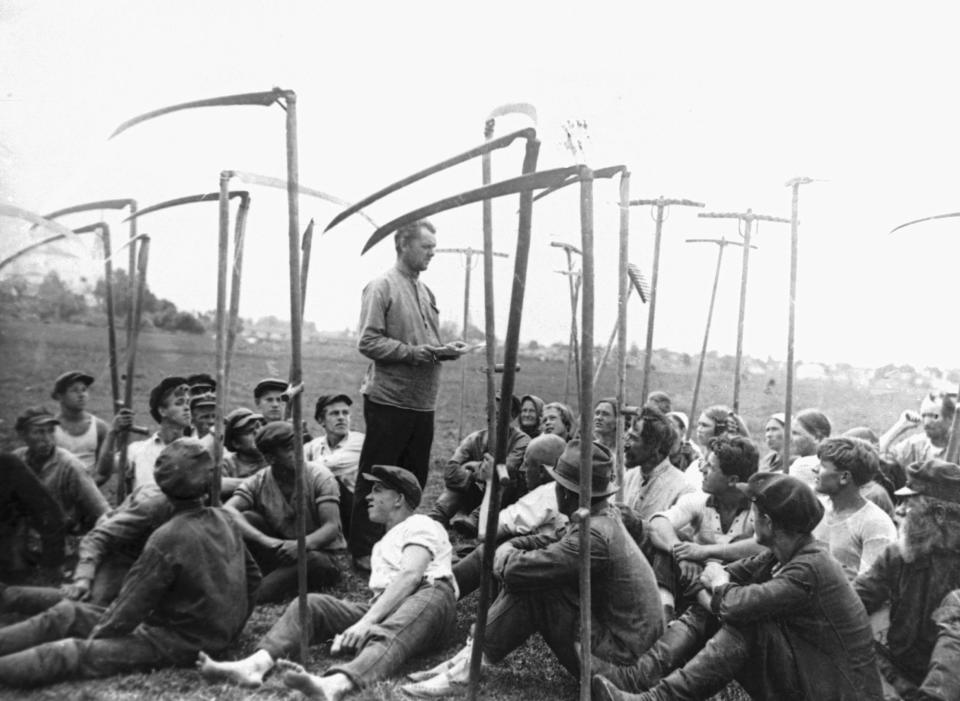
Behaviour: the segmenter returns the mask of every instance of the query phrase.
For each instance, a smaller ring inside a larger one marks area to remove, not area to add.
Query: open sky
[[[957,367],[958,326],[947,321],[956,287],[960,218],[925,224],[890,235],[890,228],[914,218],[960,210],[957,7],[951,3],[569,2],[140,2],[5,0],[0,4],[0,199],[40,213],[95,199],[134,197],[144,206],[180,195],[216,190],[223,168],[284,176],[283,111],[273,106],[188,111],[149,122],[108,141],[115,126],[141,112],[186,100],[282,87],[298,92],[301,181],[352,201],[404,175],[481,142],[485,116],[500,103],[525,101],[538,107],[542,168],[571,164],[561,125],[568,120],[587,121],[589,166],[626,163],[633,173],[632,198],[677,197],[706,202],[706,211],[746,211],[790,217],[790,191],[784,181],[799,175],[825,180],[801,188],[797,358],[877,366],[890,362]],[[664,227],[655,346],[699,352],[716,257],[715,246],[686,244],[686,237],[738,237],[736,221],[698,219],[695,209],[673,208]],[[142,219],[141,230],[154,235],[149,285],[186,309],[210,310],[215,304],[217,207],[203,203]],[[372,228],[358,216],[315,241],[305,316],[326,330],[355,327],[362,284],[394,261],[389,242],[358,255]],[[538,203],[522,337],[548,343],[568,337],[569,309],[563,254],[549,243],[580,240],[576,187]],[[253,185],[241,315],[289,315],[285,194]],[[750,356],[785,358],[790,225],[763,223],[755,233],[744,346]],[[596,185],[597,342],[605,342],[616,316],[617,188],[609,180]],[[381,223],[417,206],[480,184],[480,165],[476,161],[382,201],[367,211]],[[737,248],[726,254],[709,348],[732,354],[735,344],[740,262]],[[439,255],[423,278],[437,293],[443,318],[460,322],[464,270],[458,255]],[[441,247],[481,246],[480,206],[435,216]],[[630,258],[650,275],[654,227],[648,207],[631,210]],[[512,253],[516,237],[516,200],[495,206],[496,249]],[[16,220],[0,219],[0,258],[37,235]],[[496,262],[498,334],[505,329],[512,261]],[[518,174],[522,150],[517,146],[494,156],[495,180]],[[304,197],[300,220],[326,224],[338,208]],[[630,309],[630,339],[643,347],[647,311],[634,296]],[[470,298],[473,321],[482,326],[482,286],[477,273]],[[44,259],[43,266],[86,266],[87,250],[77,258]],[[498,133],[527,125],[521,117],[498,124]],[[100,214],[64,220],[75,227],[93,222]],[[116,212],[102,215],[122,231]]]

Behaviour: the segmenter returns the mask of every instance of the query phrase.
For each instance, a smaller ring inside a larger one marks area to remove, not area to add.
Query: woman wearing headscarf
[[[781,452],[783,448],[785,433],[785,415],[780,412],[770,415],[764,427],[764,440],[770,452],[761,459],[758,472],[783,472]]]
[[[800,479],[814,490],[821,463],[816,453],[821,442],[830,436],[832,428],[829,419],[819,409],[806,409],[799,412],[793,420],[791,430],[791,455],[797,456],[790,466],[790,474]]]
[[[521,406],[518,425],[521,431],[527,434],[531,439],[537,437],[542,432],[541,425],[544,409],[544,401],[537,396],[528,394],[521,397]]]

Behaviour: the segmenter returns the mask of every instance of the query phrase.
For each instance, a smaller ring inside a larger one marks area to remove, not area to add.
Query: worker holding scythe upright
[[[412,473],[422,487],[426,484],[433,438],[433,422],[440,377],[440,360],[458,358],[465,346],[460,341],[445,346],[440,339],[438,310],[433,292],[419,280],[419,274],[428,268],[436,247],[435,227],[428,221],[420,220],[399,228],[395,235],[396,265],[369,283],[363,290],[358,350],[372,361],[362,384],[366,437],[360,457],[359,474],[367,474],[374,464],[396,464]],[[365,501],[371,482],[358,479],[350,528],[349,546],[357,568],[369,570],[369,558],[373,545],[383,534],[383,527],[369,521]]]

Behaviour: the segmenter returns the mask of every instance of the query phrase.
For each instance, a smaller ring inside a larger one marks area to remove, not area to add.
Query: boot
[[[730,626],[724,626],[687,664],[673,671],[654,686],[640,694],[632,694],[619,691],[614,684],[600,675],[594,676],[591,686],[594,701],[600,700],[607,701],[696,701],[709,698],[720,691],[732,681],[749,657],[749,648],[746,641],[739,631]]]
[[[634,665],[620,666],[592,657],[593,670],[607,679],[617,688],[633,692],[645,691],[655,685],[672,670],[682,665],[700,646],[704,639],[711,614],[701,607],[692,605],[681,618],[669,624],[663,634],[649,650],[642,655]]]

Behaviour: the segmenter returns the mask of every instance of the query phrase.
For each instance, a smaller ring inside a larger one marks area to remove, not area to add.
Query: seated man
[[[16,420],[15,430],[26,445],[13,451],[14,456],[23,461],[53,498],[62,511],[67,539],[66,547],[68,555],[75,554],[76,538],[90,530],[100,516],[108,510],[108,504],[81,462],[65,449],[57,447],[54,440],[54,428],[59,422],[45,407],[32,407],[24,411]],[[27,552],[38,550],[39,536],[34,532],[28,535]]]
[[[840,437],[825,439],[818,448],[820,466],[816,481],[816,491],[827,496],[829,500],[824,517],[813,532],[814,538],[826,543],[830,552],[840,563],[848,580],[852,581],[859,575],[867,572],[886,547],[897,540],[896,528],[888,515],[876,504],[864,498],[861,489],[876,471],[879,460],[877,453],[868,443],[859,439]]]
[[[703,482],[701,493],[682,495],[672,507],[652,517],[649,524],[649,539],[654,548],[652,561],[661,591],[661,598],[670,615],[680,594],[691,595],[700,590],[699,578],[705,564],[712,561],[726,563],[759,553],[763,548],[753,539],[754,529],[751,502],[737,484],[746,482],[758,469],[759,455],[750,439],[739,436],[724,436],[712,440],[707,458],[702,463]],[[692,539],[685,536],[692,527]]]
[[[283,421],[273,421],[261,428],[256,437],[256,445],[270,466],[243,481],[225,504],[226,511],[233,513],[249,547],[264,574],[258,595],[258,602],[277,601],[296,593],[298,548],[296,527],[294,431],[290,423]],[[316,589],[331,584],[339,578],[346,546],[341,527],[338,505],[340,487],[328,469],[312,463],[304,463],[307,509],[306,518],[307,575],[309,588]]]
[[[569,517],[578,509],[581,449],[591,449],[592,469],[592,493],[589,522],[591,545],[592,619],[591,646],[596,656],[620,665],[633,661],[655,642],[663,630],[663,619],[653,571],[620,520],[620,511],[609,502],[609,496],[617,491],[611,452],[596,441],[582,448],[579,438],[568,443],[555,468],[546,468],[554,479],[559,511]],[[538,631],[564,667],[576,676],[580,665],[575,643],[579,628],[580,608],[579,585],[579,524],[550,534],[531,535],[508,540],[497,549],[492,570],[502,589],[489,611],[482,658],[486,665],[497,663]],[[450,693],[455,685],[467,682],[470,644],[432,678],[402,687],[405,692],[418,696],[442,696]]]
[[[918,413],[909,410],[902,412],[897,421],[879,439],[879,453],[896,464],[904,473],[908,466],[917,462],[922,463],[935,458],[942,458],[947,446],[950,428],[957,404],[953,395],[930,392],[922,399]],[[917,433],[897,442],[907,432],[918,427],[922,428],[922,433]]]
[[[155,483],[138,487],[119,507],[101,517],[93,528],[81,539],[78,550],[79,560],[73,576],[73,583],[63,587],[8,587],[0,592],[0,611],[13,611],[32,614],[47,609],[65,598],[77,601],[86,601],[99,606],[107,606],[117,597],[127,573],[140,555],[149,536],[174,514],[174,504]]]
[[[363,433],[351,430],[351,417],[350,408],[353,402],[347,394],[319,395],[316,405],[314,418],[324,429],[324,435],[304,444],[304,454],[307,461],[321,464],[333,473],[340,487],[340,513],[345,535],[349,535],[349,523],[352,510],[360,456],[365,436]]]
[[[10,453],[0,453],[0,574],[0,579],[4,580],[27,573],[34,566],[38,566],[43,570],[44,578],[61,578],[60,569],[65,557],[63,514],[58,503],[43,485],[35,473],[20,459]],[[26,533],[31,528],[38,536],[38,552],[27,552]],[[0,591],[0,610],[3,610],[3,597]]]
[[[155,433],[144,440],[128,443],[127,448],[127,473],[125,477],[130,491],[142,485],[152,483],[155,462],[161,451],[174,441],[188,434],[191,429],[191,421],[187,380],[181,377],[166,377],[151,390],[149,397],[150,415],[159,426]],[[128,407],[118,410],[106,439],[97,467],[97,481],[102,484],[114,473],[115,458],[115,447],[118,434],[129,431],[133,426],[133,413]]]
[[[566,445],[565,441],[556,435],[543,434],[532,439],[526,450],[520,470],[526,481],[527,493],[518,500],[500,511],[498,521],[497,544],[513,537],[544,533],[549,534],[566,525],[567,517],[558,510],[556,495],[553,479],[546,468],[554,468]],[[470,594],[479,586],[484,547],[482,542],[467,556],[459,561],[453,568],[461,598]],[[480,520],[481,531],[486,528],[485,509]],[[481,539],[486,534],[481,532]]]
[[[225,500],[229,498],[240,484],[246,479],[269,465],[256,446],[256,436],[264,421],[263,416],[255,413],[249,409],[240,407],[230,412],[224,419],[224,453],[222,466],[221,497]]]
[[[253,607],[253,595],[260,575],[231,519],[220,509],[205,507],[201,503],[209,488],[213,465],[210,455],[196,439],[183,438],[165,448],[156,461],[155,481],[173,503],[176,514],[150,536],[142,553],[126,577],[121,592],[110,608],[64,600],[49,610],[20,623],[0,629],[0,686],[29,687],[77,677],[100,677],[125,672],[188,664],[201,648],[222,650],[234,642]]]
[[[214,449],[216,414],[216,397],[212,394],[201,394],[190,397],[189,404],[192,428],[192,436],[200,440],[212,455]]]
[[[70,452],[83,463],[88,473],[93,477],[98,456],[110,427],[104,421],[86,410],[90,385],[95,381],[92,375],[78,371],[70,371],[59,376],[55,382],[51,397],[61,405],[57,417],[61,423],[54,428],[54,438],[57,446]]]
[[[261,414],[267,422],[280,421],[285,419],[287,401],[283,396],[289,383],[280,379],[268,378],[259,382],[254,389],[254,399],[257,412]]]
[[[889,604],[890,625],[884,640],[878,645],[880,669],[887,681],[884,699],[960,699],[960,591],[960,501],[960,466],[939,460],[908,466],[907,485],[896,492],[904,498],[905,515],[899,543],[891,544],[876,561],[870,570],[855,580],[854,589],[871,615]]]
[[[696,488],[684,479],[684,474],[672,464],[669,457],[675,441],[676,433],[670,421],[657,409],[649,406],[643,408],[628,433],[624,444],[626,472],[624,478],[623,493],[624,503],[634,511],[637,517],[646,522],[654,515],[671,507],[681,495],[696,492]]]
[[[879,699],[881,688],[868,616],[844,576],[842,568],[810,534],[823,515],[823,508],[812,490],[800,480],[789,475],[767,472],[752,475],[746,491],[753,504],[756,541],[771,550],[727,565],[709,563],[700,578],[709,595],[710,613],[696,604],[669,626],[661,639],[631,667],[599,666],[592,682],[593,700],[643,701],[708,698],[736,679],[753,699],[775,701],[790,699],[817,701],[832,699],[872,701]]]
[[[301,668],[286,672],[284,682],[309,696],[336,701],[349,692],[393,675],[408,659],[444,643],[455,627],[455,585],[451,570],[452,549],[445,530],[431,518],[414,513],[421,500],[421,488],[412,473],[396,466],[376,465],[362,477],[373,482],[373,490],[367,498],[370,521],[387,526],[386,534],[372,549],[369,586],[374,596],[369,603],[341,600],[325,594],[308,594],[311,643],[321,643],[336,635],[330,653],[355,652],[353,660],[330,666],[321,677],[308,674]],[[246,686],[258,686],[277,661],[296,652],[300,641],[299,607],[295,600],[258,644],[255,654],[237,662],[216,662],[201,652],[197,664],[202,676],[210,681],[230,681]]]
[[[492,463],[487,444],[487,428],[468,434],[448,461],[444,475],[444,490],[437,499],[428,515],[446,526],[451,525],[468,537],[475,537],[478,531],[479,507],[483,498],[486,479],[485,472]],[[523,488],[518,484],[519,470],[526,449],[530,441],[530,437],[516,427],[516,422],[520,409],[520,401],[514,396],[511,401],[511,420],[508,437],[507,457],[505,463],[512,485],[506,485],[501,494],[501,505],[506,506],[516,501],[523,492]],[[453,518],[461,511],[465,516],[458,519]],[[498,412],[501,403],[498,396],[497,401]]]

